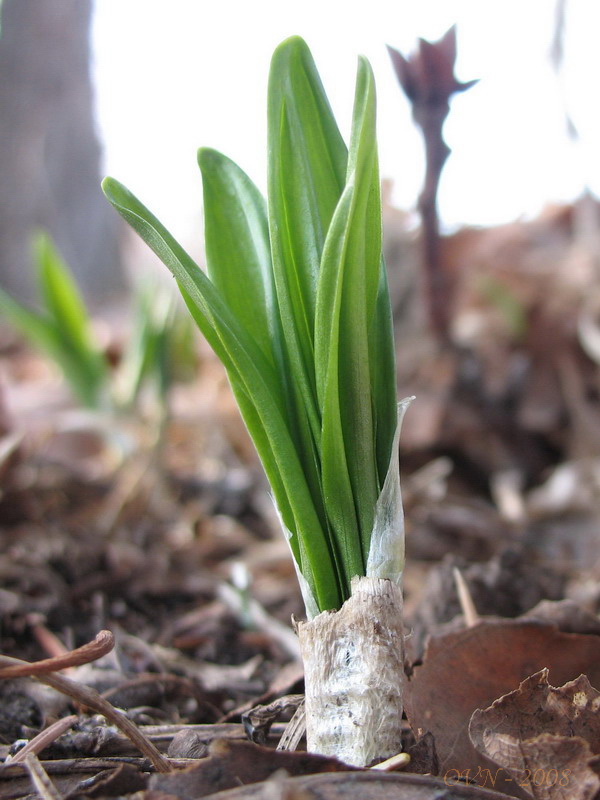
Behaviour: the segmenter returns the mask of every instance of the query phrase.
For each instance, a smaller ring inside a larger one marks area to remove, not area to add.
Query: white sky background
[[[566,61],[561,89],[548,57],[553,32],[555,0],[295,0],[97,0],[93,32],[99,123],[105,145],[105,171],[125,183],[184,243],[199,242],[201,187],[195,152],[200,145],[215,147],[234,159],[264,190],[266,169],[266,89],[270,57],[277,44],[291,34],[301,34],[309,44],[344,136],[349,134],[357,54],[367,55],[374,69],[378,92],[378,136],[382,176],[394,179],[394,203],[405,209],[414,208],[423,177],[422,139],[411,123],[410,107],[398,85],[385,46],[386,42],[408,55],[418,38],[437,39],[455,22],[458,28],[458,79],[480,78],[478,86],[455,98],[444,132],[452,153],[442,176],[439,211],[445,225],[496,224],[539,212],[547,202],[574,198],[586,185],[600,195],[600,51],[596,42],[600,25],[599,0],[571,0],[568,8]],[[583,137],[575,148],[566,135],[564,100]]]

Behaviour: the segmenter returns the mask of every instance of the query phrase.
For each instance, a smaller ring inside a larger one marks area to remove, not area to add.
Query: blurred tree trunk
[[[90,73],[90,25],[92,13],[92,0],[3,0],[1,7],[0,62],[0,284],[22,299],[32,295],[31,234],[37,226],[49,231],[89,300],[103,301],[122,287],[117,241],[118,225],[100,190],[100,147],[94,127],[93,96]]]

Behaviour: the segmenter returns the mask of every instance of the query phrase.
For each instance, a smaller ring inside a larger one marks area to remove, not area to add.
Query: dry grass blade
[[[41,752],[64,733],[71,728],[78,718],[75,714],[58,720],[54,723],[43,730],[26,744],[10,761],[10,763],[16,763],[25,762],[27,757],[31,753],[37,755]]]
[[[218,597],[231,610],[240,616],[245,612],[254,626],[260,630],[265,632],[274,640],[296,661],[301,661],[299,642],[296,634],[287,626],[283,624],[273,617],[253,598],[248,598],[245,608],[241,593],[228,584],[224,582],[218,586]]]
[[[466,626],[468,628],[474,627],[480,620],[479,616],[469,589],[463,576],[459,569],[455,567],[453,573],[455,584]]]
[[[43,800],[63,800],[63,798],[49,778],[42,765],[35,754],[31,753],[25,758],[25,764],[34,788]]]

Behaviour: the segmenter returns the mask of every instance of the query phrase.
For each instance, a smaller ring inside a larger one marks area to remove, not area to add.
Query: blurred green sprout
[[[159,406],[165,407],[174,365],[191,359],[190,342],[191,327],[184,316],[177,312],[173,296],[151,284],[136,291],[129,338],[118,367],[113,369],[96,341],[91,317],[72,274],[47,234],[39,232],[34,239],[34,259],[35,275],[41,310],[32,310],[0,288],[0,314],[36,349],[45,355],[59,367],[74,396],[82,406],[97,411],[117,412],[130,409],[138,402],[144,385],[153,384]]]

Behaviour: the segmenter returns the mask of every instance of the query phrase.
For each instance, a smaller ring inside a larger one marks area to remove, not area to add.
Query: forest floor
[[[407,631],[406,749],[412,760],[400,771],[353,770],[332,760],[276,748],[303,693],[302,670],[290,616],[304,613],[292,562],[260,467],[231,397],[221,366],[200,342],[195,378],[172,386],[165,434],[156,442],[153,408],[140,406],[135,415],[115,417],[105,425],[75,409],[53,367],[5,331],[0,342],[2,404],[0,424],[0,798],[136,798],[140,800],[191,800],[202,797],[327,798],[434,798],[443,787],[451,798],[504,796],[590,800],[600,796],[600,374],[600,294],[596,293],[598,264],[578,232],[575,208],[560,208],[532,221],[490,231],[462,231],[445,241],[445,256],[454,281],[452,347],[436,344],[413,312],[417,282],[391,276],[397,324],[399,396],[416,395],[404,423],[400,459],[406,521],[407,565],[404,584]],[[142,748],[122,728],[119,718],[128,717],[146,741]],[[55,660],[19,673],[7,657],[32,662]],[[37,670],[38,678],[67,681],[59,687],[21,676]]]

